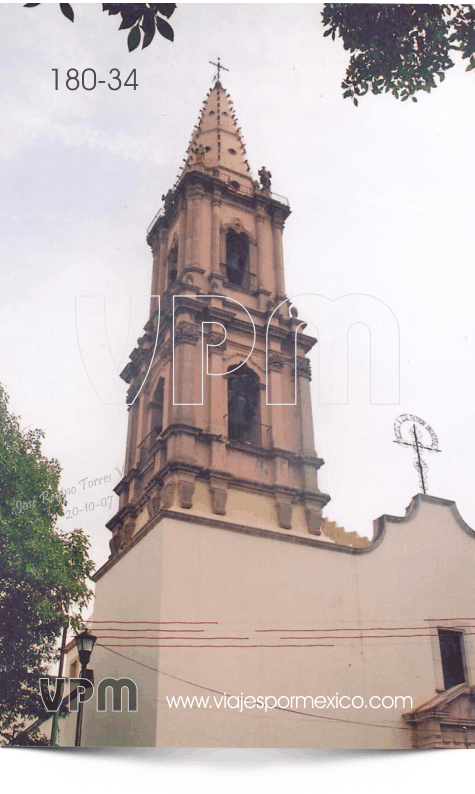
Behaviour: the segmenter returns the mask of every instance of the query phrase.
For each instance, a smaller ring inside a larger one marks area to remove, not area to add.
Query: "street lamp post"
[[[63,628],[62,640],[60,652],[58,678],[61,679],[63,674],[63,670],[68,627],[67,623]],[[53,713],[52,724],[52,729],[50,742],[50,746],[56,746],[57,742],[59,715],[59,710]]]
[[[75,637],[81,666],[81,672],[80,676],[82,679],[86,678],[88,664],[97,638],[86,630]],[[76,729],[75,746],[81,746],[81,739],[83,715],[83,708],[84,704],[82,700],[79,696],[79,692],[77,692],[78,704],[78,712]]]

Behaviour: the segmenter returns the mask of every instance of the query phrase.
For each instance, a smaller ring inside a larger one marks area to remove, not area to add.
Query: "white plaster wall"
[[[131,641],[111,638],[101,640],[105,633],[97,630],[98,639],[91,660],[96,684],[105,677],[129,677],[136,682],[139,689],[139,710],[135,713],[114,713],[110,707],[106,713],[97,713],[95,700],[85,704],[83,736],[83,745],[140,746],[155,746],[156,740],[157,675],[154,671],[158,666],[158,650],[153,648],[134,649],[125,647],[113,649],[126,656],[134,656],[153,669],[138,666],[102,646],[101,642],[113,645],[123,645]],[[107,621],[107,624],[93,623],[90,627],[92,631],[106,625],[118,628],[139,628],[135,625],[115,623],[109,621],[160,621],[160,611],[162,584],[162,571],[165,560],[162,549],[163,533],[157,528],[148,534],[97,582],[93,620],[98,621]],[[122,636],[123,632],[112,630],[108,634]],[[147,640],[136,641],[148,644]]]
[[[414,708],[431,698],[442,682],[437,642],[418,626],[451,624],[441,618],[473,618],[475,538],[462,529],[450,507],[422,500],[415,515],[403,523],[389,522],[380,546],[366,554],[350,554],[165,518],[97,582],[95,620],[217,621],[217,625],[205,627],[209,637],[249,637],[240,644],[276,644],[285,633],[259,633],[257,629],[325,629],[332,647],[234,648],[123,648],[120,652],[161,671],[161,675],[97,647],[94,652],[95,677],[130,675],[139,686],[139,712],[135,715],[98,714],[90,706],[85,717],[84,744],[180,746],[396,748],[411,747],[411,735],[400,715],[406,709],[312,709],[300,705],[298,710],[315,714],[314,718],[276,710],[266,713],[252,709],[241,713],[228,709],[169,709],[165,696],[214,695],[201,687],[237,695],[360,695],[367,700],[372,695],[411,695]],[[475,645],[468,626],[465,641],[470,683],[475,684]],[[375,639],[342,639],[361,632],[366,627],[383,627]],[[239,644],[239,640],[194,641],[195,645]],[[402,638],[384,638],[383,633],[404,634]],[[398,627],[415,627],[411,633]]]

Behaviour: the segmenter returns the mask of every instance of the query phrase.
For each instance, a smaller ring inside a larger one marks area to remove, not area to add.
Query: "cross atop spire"
[[[221,70],[228,71],[230,70],[228,69],[221,64],[220,57],[218,57],[217,62],[217,63],[210,61],[209,62],[211,65],[216,66],[217,70],[214,76],[215,83],[216,82],[220,83],[220,72]]]

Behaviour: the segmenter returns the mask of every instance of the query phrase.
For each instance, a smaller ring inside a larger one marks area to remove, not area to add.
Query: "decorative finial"
[[[428,468],[426,463],[422,458],[421,450],[425,450],[435,452],[439,452],[437,436],[433,430],[425,421],[418,417],[413,415],[404,414],[397,417],[394,424],[394,430],[396,438],[394,443],[410,446],[415,449],[416,454],[414,465],[419,474],[420,485],[424,494],[427,494],[427,472]],[[430,438],[430,445],[423,445],[424,434]],[[402,429],[405,425],[405,436],[403,437]],[[416,425],[419,425],[419,432]]]
[[[220,57],[219,58],[218,56],[217,63],[209,61],[210,64],[217,67],[217,70],[213,78],[215,82],[220,83],[220,74],[221,70],[229,71],[229,69],[228,69],[221,64]]]

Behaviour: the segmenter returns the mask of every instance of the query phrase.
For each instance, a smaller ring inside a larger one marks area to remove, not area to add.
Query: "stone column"
[[[220,228],[220,219],[221,197],[219,193],[214,193],[212,200],[212,230],[211,253],[211,269],[213,273],[221,273]]]
[[[151,285],[151,296],[159,294],[159,282],[161,261],[160,260],[160,246],[159,235],[155,234],[152,239],[151,244],[153,259],[153,265]],[[150,306],[150,316],[152,316],[158,307],[158,299],[151,297]]]
[[[188,319],[178,321],[175,330],[174,371],[174,379],[175,387],[174,392],[173,423],[182,423],[195,426],[195,403],[201,399],[201,347],[198,343],[201,337],[199,327]]]
[[[285,361],[284,357],[280,352],[273,350],[268,350],[268,376],[269,408],[271,419],[273,447],[281,449],[285,447],[284,432],[284,428],[285,424],[282,420],[282,413],[286,407],[280,404],[285,401],[283,397],[282,383],[283,371]]]
[[[192,239],[192,244],[191,257],[193,266],[201,267],[201,263],[202,259],[201,252],[202,220],[202,212],[203,192],[201,188],[196,186],[193,197],[194,210],[193,208]]]
[[[283,244],[282,240],[283,228],[283,219],[280,213],[276,212],[272,220],[273,236],[273,247],[276,290],[276,297],[281,298],[285,297],[284,275],[283,250]]]
[[[203,191],[200,185],[192,185],[188,187],[187,192],[186,244],[185,249],[185,268],[200,266],[201,254],[201,219]]]
[[[285,434],[286,421],[284,411],[293,410],[290,406],[280,404],[287,401],[284,397],[283,383],[285,360],[283,354],[275,350],[269,350],[268,357],[269,396],[272,403],[269,407],[271,418],[273,447],[275,451],[287,449],[287,444]],[[292,491],[288,486],[290,476],[288,459],[284,454],[274,453],[274,499],[278,522],[280,528],[291,529],[292,525],[293,497]]]
[[[208,418],[209,433],[220,436],[226,434],[226,426],[224,417],[227,413],[227,404],[226,399],[228,383],[226,377],[217,375],[213,376],[212,374],[206,377],[208,387],[207,391],[208,399],[208,405],[206,409],[206,414]],[[208,356],[209,360],[209,369],[210,373],[219,372],[223,370],[223,355],[226,349],[227,343],[222,341],[224,336],[224,331],[218,329],[210,332],[205,341],[207,344],[211,345]],[[206,372],[206,361],[204,369]]]
[[[192,264],[192,250],[193,228],[193,216],[194,204],[192,196],[192,190],[189,186],[186,193],[186,221],[185,244],[185,248],[184,267],[187,268]]]
[[[262,213],[256,213],[256,228],[257,250],[257,273],[258,289],[259,289],[265,286],[264,250],[263,228],[265,217]]]
[[[167,259],[168,237],[168,228],[163,226],[159,233],[160,251],[160,264],[157,282],[158,293],[163,301],[163,296],[167,288],[168,276]]]
[[[138,407],[135,402],[134,404],[128,407],[129,416],[127,438],[127,447],[126,464],[124,473],[126,476],[129,470],[134,467],[135,461],[137,438],[137,413]]]
[[[322,509],[329,500],[329,496],[320,492],[318,485],[317,471],[323,462],[316,457],[310,386],[311,378],[311,371],[309,359],[301,358],[297,363],[297,368],[295,375],[297,382],[297,407],[299,422],[299,430],[300,434],[299,447],[300,454],[308,460],[302,462],[301,470],[303,479],[304,505],[309,534],[321,535],[322,520]]]
[[[186,213],[185,202],[183,198],[180,198],[179,204],[178,217],[179,236],[178,241],[178,261],[177,266],[178,276],[180,275],[184,267],[186,254],[185,250],[186,244]]]
[[[297,371],[295,376],[297,380],[297,409],[299,420],[300,438],[299,448],[304,456],[312,456],[316,455],[314,443],[314,429],[312,412],[311,393],[310,387],[311,377],[311,371],[309,359],[297,360]]]
[[[222,376],[211,376],[207,376],[208,419],[211,438],[211,460],[210,471],[211,475],[209,483],[212,508],[214,513],[221,515],[226,514],[227,491],[230,475],[226,475],[227,452],[225,442],[227,434],[226,418],[227,410],[227,379]],[[209,369],[210,373],[223,370],[223,355],[226,349],[226,342],[219,344],[223,339],[224,331],[220,330],[211,331],[206,340],[207,344],[219,346],[209,348]]]
[[[273,256],[273,244],[271,233],[270,221],[263,212],[258,211],[255,216],[256,230],[257,277],[258,287],[258,309],[261,311],[266,311],[268,307],[268,302],[272,293],[274,277],[270,269]]]
[[[147,420],[148,413],[146,406],[147,399],[145,389],[144,387],[141,392],[136,401],[138,414],[137,425],[137,434],[136,438],[137,446],[137,455],[136,460],[140,461],[142,453],[138,447],[145,438],[148,433]],[[141,371],[139,383],[142,383],[143,375]]]
[[[190,321],[190,316],[185,314],[186,319],[180,319],[175,328],[175,403],[172,407],[171,428],[169,424],[167,454],[168,462],[173,464],[176,472],[170,481],[165,482],[161,497],[162,501],[170,495],[172,505],[175,494],[181,507],[188,509],[192,507],[196,475],[195,432],[196,420],[194,403],[200,400],[200,391],[201,347],[198,343],[200,339],[200,333],[195,324]],[[175,404],[179,402],[186,405]]]

